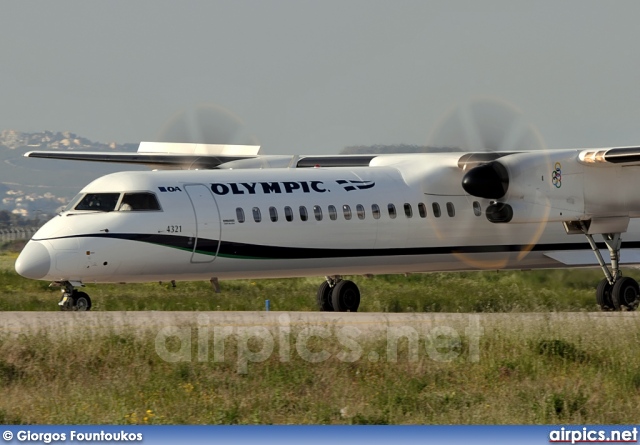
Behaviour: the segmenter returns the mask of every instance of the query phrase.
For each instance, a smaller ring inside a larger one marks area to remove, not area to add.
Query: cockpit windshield
[[[89,193],[84,196],[74,208],[76,210],[100,211],[107,212],[115,210],[118,201],[121,193]]]
[[[85,194],[79,193],[71,200],[63,210],[63,212],[67,212],[73,210],[74,208],[83,197],[84,195]]]
[[[156,211],[161,210],[157,198],[153,193],[145,192],[140,192],[138,193],[125,193],[121,203],[120,204],[118,210],[123,211]]]
[[[98,211],[102,212],[121,211],[162,211],[156,195],[150,192],[135,192],[133,193],[95,193],[79,194],[65,207],[64,212],[68,212],[73,210],[80,211]]]

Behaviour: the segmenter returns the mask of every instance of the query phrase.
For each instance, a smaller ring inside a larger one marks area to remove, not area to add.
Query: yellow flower
[[[134,424],[138,422],[137,416],[136,412],[132,412],[132,413],[125,415],[125,419],[127,419],[127,422],[130,423]]]

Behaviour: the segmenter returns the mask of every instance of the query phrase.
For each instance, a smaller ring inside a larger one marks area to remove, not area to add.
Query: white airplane
[[[357,285],[340,276],[490,269],[522,269],[600,266],[606,275],[596,288],[597,302],[603,310],[635,310],[640,299],[638,282],[620,273],[620,264],[640,265],[640,147],[562,150],[541,152],[455,153],[337,156],[259,156],[258,147],[221,145],[142,143],[137,153],[29,152],[28,157],[140,163],[162,170],[112,173],[86,185],[61,213],[45,224],[30,240],[15,263],[16,272],[27,278],[50,281],[62,287],[62,310],[90,310],[90,297],[77,289],[87,283],[108,283],[211,279],[270,278],[322,275],[326,277],[316,295],[320,311],[357,311],[361,299]],[[624,237],[624,256],[619,255]],[[609,253],[610,265],[602,258]]]

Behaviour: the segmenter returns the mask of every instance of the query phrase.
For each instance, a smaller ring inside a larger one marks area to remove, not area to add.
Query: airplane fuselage
[[[488,269],[524,269],[597,264],[584,237],[567,235],[561,223],[548,217],[536,222],[498,224],[488,221],[485,212],[492,200],[467,195],[460,186],[463,173],[456,165],[459,153],[398,157],[392,162],[364,167],[125,172],[103,176],[85,187],[69,207],[42,227],[31,239],[15,265],[20,274],[30,278],[63,282],[134,282],[180,280],[293,277],[425,272]],[[640,225],[632,219],[624,239],[626,247],[640,247]],[[552,252],[577,252],[590,260],[561,263]],[[108,198],[109,207],[93,208],[89,198]],[[123,206],[130,197],[146,201],[131,209]]]

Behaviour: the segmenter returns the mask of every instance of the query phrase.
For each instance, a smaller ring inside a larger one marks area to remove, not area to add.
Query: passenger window
[[[481,216],[481,206],[479,202],[478,201],[474,201],[473,204],[473,209],[475,216]]]
[[[394,204],[388,204],[388,210],[389,216],[391,219],[395,219],[396,217],[396,209]]]
[[[452,202],[447,202],[446,204],[447,212],[449,217],[454,217],[455,215],[455,210],[454,206]]]
[[[291,208],[292,207],[286,206],[284,209],[285,213],[285,217],[286,221],[291,222],[293,219],[293,212]]]
[[[307,221],[308,217],[308,215],[307,210],[305,206],[301,206],[299,207],[300,215],[300,219],[303,221]]]
[[[380,217],[380,209],[378,205],[377,204],[373,204],[372,207],[372,214],[374,219],[379,219]]]
[[[427,214],[427,212],[426,207],[424,203],[419,203],[418,206],[419,214],[421,218],[426,218]]]
[[[432,206],[433,212],[435,217],[439,218],[441,216],[441,212],[440,207],[438,203],[433,203]]]
[[[337,218],[337,211],[335,206],[331,205],[328,206],[329,216],[331,220],[336,220]]]
[[[345,220],[349,220],[353,217],[352,216],[351,210],[349,205],[343,205],[343,212]]]
[[[161,210],[155,194],[148,192],[142,192],[140,193],[125,193],[123,198],[119,207],[119,211],[157,211]]]
[[[254,207],[252,210],[254,221],[257,223],[261,222],[261,212],[259,208],[258,207]]]
[[[365,218],[365,210],[363,205],[359,204],[357,206],[356,205],[357,215],[360,220],[364,220]]]
[[[317,205],[315,205],[314,207],[313,205],[313,210],[315,218],[317,221],[321,221],[323,217],[321,207]]]
[[[405,203],[404,206],[404,211],[407,218],[411,218],[413,214],[412,211],[412,207],[410,203]]]
[[[270,207],[269,210],[270,218],[272,222],[277,222],[278,219],[277,210],[275,207]]]
[[[244,223],[245,221],[245,217],[244,212],[242,208],[236,208],[236,213],[237,221],[240,223]]]

